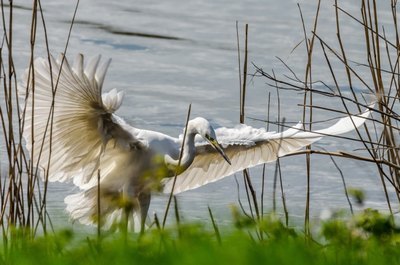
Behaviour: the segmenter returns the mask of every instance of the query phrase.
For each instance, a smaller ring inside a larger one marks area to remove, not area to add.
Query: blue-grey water
[[[176,136],[182,132],[189,104],[192,104],[192,117],[201,116],[208,118],[216,126],[233,126],[239,122],[239,87],[236,24],[238,20],[242,61],[244,42],[244,24],[249,23],[249,73],[254,73],[253,63],[269,72],[273,71],[282,78],[291,73],[278,58],[282,59],[301,79],[305,76],[306,52],[298,2],[304,18],[308,36],[310,37],[316,10],[316,1],[286,0],[282,1],[264,0],[229,1],[225,0],[184,1],[180,0],[162,1],[147,0],[127,1],[84,0],[80,3],[66,54],[73,59],[78,52],[90,57],[99,54],[106,58],[113,58],[103,89],[117,88],[125,91],[125,100],[118,114],[135,127],[160,131]],[[269,119],[274,122],[278,119],[278,109],[281,117],[294,123],[302,119],[302,94],[294,91],[280,91],[279,99],[275,88],[268,86],[269,81],[261,77],[248,77],[246,104],[246,123],[256,127],[267,126],[263,123],[250,118],[266,119],[269,108]],[[232,175],[223,180],[179,195],[181,214],[185,220],[208,220],[208,205],[221,224],[231,221],[229,205],[238,205],[238,192],[235,179]],[[318,217],[323,209],[349,209],[340,174],[328,156],[311,156],[311,214]],[[306,166],[304,156],[281,158],[283,187],[289,212],[293,220],[303,220],[306,195]],[[335,159],[343,173],[347,186],[364,189],[367,197],[365,207],[387,208],[381,183],[374,166],[354,160]],[[57,54],[64,51],[75,6],[74,1],[42,1],[51,54]],[[29,39],[31,16],[30,1],[14,1],[17,6],[14,11],[14,56],[18,79],[29,62]],[[341,13],[341,32],[349,60],[366,63],[362,26]],[[61,226],[69,225],[68,216],[64,210],[64,196],[77,190],[71,185],[55,183],[49,186],[48,208],[53,222]],[[328,0],[322,2],[317,34],[329,44],[337,49],[334,1]],[[329,85],[334,84],[318,41],[313,58],[313,80],[322,80]],[[313,148],[350,151],[363,146],[336,138],[325,138]],[[264,204],[266,212],[272,209],[274,165],[269,163],[266,167]],[[330,52],[339,85],[348,86],[344,68]],[[167,196],[154,196],[150,212],[163,215]],[[338,1],[341,7],[359,18],[360,1]],[[45,56],[43,28],[39,22],[35,52],[37,56]],[[341,102],[332,98],[315,97],[314,104],[326,107],[342,108]],[[256,194],[260,197],[262,166],[250,170]],[[391,15],[388,3],[378,3],[383,24],[390,24]],[[323,111],[314,110],[314,120],[323,120],[333,115]],[[370,81],[368,70],[359,65],[355,67],[366,81]],[[277,210],[282,212],[281,194],[277,192]],[[354,79],[354,84],[360,92],[366,92],[365,87]],[[243,194],[242,175],[236,174],[241,187],[239,193]],[[316,124],[314,128],[321,128],[331,123]],[[268,94],[272,99],[268,108]],[[386,34],[392,34],[389,26]],[[349,132],[348,137],[357,137]],[[388,188],[393,197],[393,189]],[[240,198],[245,203],[245,195]]]

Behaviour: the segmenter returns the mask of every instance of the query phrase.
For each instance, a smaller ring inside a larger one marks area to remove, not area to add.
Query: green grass
[[[137,234],[125,234],[118,233],[103,235],[100,239],[96,237],[81,237],[68,230],[62,231],[56,234],[41,236],[31,239],[27,238],[18,230],[11,235],[7,246],[3,244],[1,259],[1,264],[97,264],[244,264],[400,264],[399,230],[394,224],[391,216],[386,216],[372,210],[367,210],[351,219],[335,218],[325,222],[319,231],[311,238],[306,238],[301,231],[285,227],[281,221],[272,216],[268,216],[258,224],[252,223],[245,225],[237,223],[221,232],[221,242],[213,231],[208,230],[199,224],[185,224],[164,230],[150,229],[141,236]]]

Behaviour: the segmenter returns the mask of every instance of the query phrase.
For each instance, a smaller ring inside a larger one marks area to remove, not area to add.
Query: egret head
[[[209,142],[212,147],[221,154],[222,158],[223,157],[230,165],[231,163],[229,159],[223,150],[222,146],[217,141],[215,132],[213,128],[210,123],[206,119],[199,117],[192,120],[191,121],[192,130],[196,131],[199,134],[208,142]]]

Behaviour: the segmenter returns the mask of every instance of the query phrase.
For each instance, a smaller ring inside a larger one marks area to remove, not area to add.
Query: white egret
[[[123,94],[114,89],[102,95],[102,86],[110,60],[100,64],[100,56],[91,59],[85,67],[83,56],[79,54],[72,67],[62,55],[58,60],[37,58],[34,63],[34,71],[27,69],[23,82],[18,91],[25,99],[25,117],[24,138],[33,163],[43,171],[49,181],[71,181],[82,190],[77,194],[68,196],[65,201],[71,217],[85,224],[96,223],[99,206],[102,225],[108,225],[120,219],[128,209],[131,217],[137,216],[143,225],[146,218],[152,191],[171,192],[174,173],[179,172],[173,192],[177,193],[192,189],[220,179],[240,170],[260,164],[273,161],[280,157],[298,150],[318,140],[325,135],[336,135],[348,132],[363,124],[370,112],[366,111],[361,115],[345,117],[329,128],[312,132],[302,131],[302,123],[281,133],[269,132],[243,125],[232,128],[219,128],[215,130],[205,118],[194,118],[188,124],[185,142],[182,136],[176,138],[157,132],[132,127],[113,113],[122,105]],[[180,167],[177,169],[181,146],[183,151]]]

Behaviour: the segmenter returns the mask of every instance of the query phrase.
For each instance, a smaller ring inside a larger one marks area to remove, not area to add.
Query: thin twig
[[[174,189],[175,187],[178,174],[181,163],[182,158],[184,149],[184,145],[187,135],[187,129],[190,117],[191,111],[191,105],[190,103],[188,110],[186,118],[185,128],[183,138],[180,152],[179,156],[178,165],[175,171],[175,175],[174,177],[172,186],[171,191],[169,195],[169,197],[166,208],[165,213],[163,218],[162,227],[163,229],[165,226],[169,210],[174,194]]]

